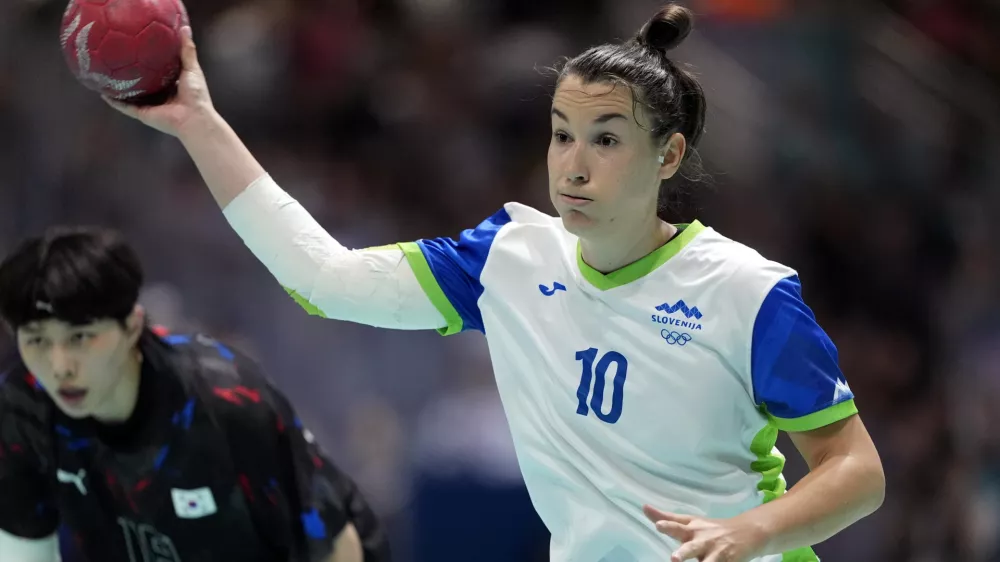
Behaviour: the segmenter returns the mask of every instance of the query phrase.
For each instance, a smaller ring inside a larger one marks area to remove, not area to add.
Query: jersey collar
[[[628,284],[645,276],[661,266],[678,253],[700,233],[706,228],[703,224],[696,220],[689,224],[679,224],[675,226],[683,230],[670,241],[642,258],[621,268],[606,274],[599,271],[586,264],[582,257],[582,249],[578,241],[577,247],[577,261],[579,269],[585,279],[596,288],[603,291]]]

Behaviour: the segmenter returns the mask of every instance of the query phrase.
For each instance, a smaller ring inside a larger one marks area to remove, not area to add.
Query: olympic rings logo
[[[692,340],[692,336],[686,333],[680,333],[673,331],[662,329],[660,334],[667,344],[674,345],[683,346]]]

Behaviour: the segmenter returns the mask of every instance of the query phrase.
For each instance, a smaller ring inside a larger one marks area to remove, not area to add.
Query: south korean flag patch
[[[217,513],[217,506],[211,490],[207,487],[192,490],[171,489],[171,493],[176,515],[180,518],[185,519],[196,519],[205,517]]]

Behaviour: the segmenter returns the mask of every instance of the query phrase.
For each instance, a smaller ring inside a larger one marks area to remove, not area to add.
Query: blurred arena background
[[[841,361],[885,464],[889,494],[881,511],[816,549],[826,562],[1000,562],[1000,155],[1000,4],[994,0],[691,0],[697,31],[675,57],[696,66],[712,103],[702,153],[713,182],[686,186],[674,214],[685,221],[695,217],[801,271],[806,297],[840,349]],[[203,330],[238,344],[259,357],[296,404],[332,457],[358,480],[391,530],[398,561],[545,561],[547,536],[526,499],[482,337],[391,332],[311,318],[292,302],[230,230],[178,143],[125,119],[73,81],[60,58],[57,38],[63,0],[2,0],[0,18],[0,251],[53,223],[97,223],[122,229],[141,251],[150,279],[143,300],[154,320],[177,330]],[[631,36],[660,3],[654,0],[192,0],[187,2],[215,103],[282,185],[348,246],[361,247],[460,232],[515,199],[549,211],[544,170],[551,80],[543,68],[594,43]],[[787,440],[790,482],[805,468]]]

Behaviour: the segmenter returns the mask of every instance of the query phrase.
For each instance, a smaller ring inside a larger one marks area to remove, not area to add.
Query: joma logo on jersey
[[[703,330],[702,326],[697,320],[703,319],[703,313],[696,307],[689,307],[683,300],[679,300],[676,304],[664,303],[654,308],[664,314],[652,314],[651,318],[654,323],[692,330]],[[681,319],[669,316],[676,313],[682,313],[686,319]]]

